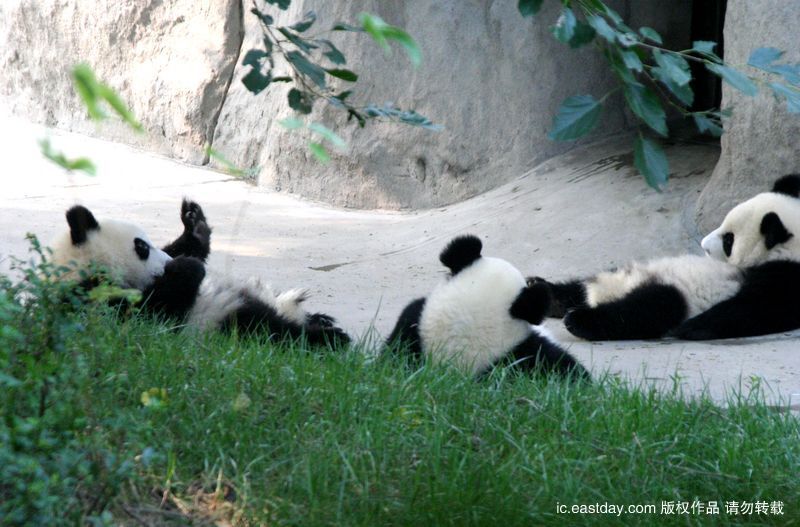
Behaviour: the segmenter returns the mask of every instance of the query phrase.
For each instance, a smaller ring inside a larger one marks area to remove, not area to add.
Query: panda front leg
[[[153,283],[143,291],[142,302],[143,309],[155,315],[173,319],[182,320],[194,303],[199,291],[200,286],[206,274],[205,267],[202,261],[193,257],[180,256],[166,263],[163,274],[155,279]]]
[[[162,249],[173,258],[180,256],[189,256],[197,258],[205,262],[210,252],[210,243],[211,229],[208,225],[202,208],[196,202],[183,199],[181,207],[181,221],[185,229],[178,238]]]
[[[529,287],[538,284],[546,286],[550,294],[550,300],[549,307],[545,316],[549,318],[563,318],[569,310],[587,306],[586,299],[586,288],[583,280],[575,280],[564,282],[550,282],[543,278],[539,277],[530,277],[526,279]]]
[[[592,307],[584,307],[571,310],[564,318],[565,327],[574,335],[584,339],[597,341],[608,340],[622,340],[653,339],[662,337],[686,319],[688,312],[687,304],[682,294],[673,286],[648,282],[636,288],[622,298]]]

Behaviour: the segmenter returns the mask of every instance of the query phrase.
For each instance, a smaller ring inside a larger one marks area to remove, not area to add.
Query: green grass
[[[45,413],[38,417],[37,375],[19,347],[3,361],[1,373],[22,383],[0,381],[5,427],[0,437],[6,460],[29,456],[43,467],[33,481],[50,471],[65,474],[43,495],[58,498],[48,505],[31,504],[0,476],[0,511],[17,520],[37,510],[36,524],[57,523],[66,503],[72,503],[70,519],[90,517],[95,523],[182,524],[223,517],[245,525],[617,525],[797,525],[800,521],[800,428],[796,417],[768,408],[756,392],[721,407],[706,398],[684,399],[678,393],[662,394],[606,378],[590,386],[516,377],[501,371],[481,383],[442,367],[427,366],[415,372],[393,360],[369,360],[356,351],[337,355],[309,352],[296,342],[279,345],[220,336],[200,337],[172,332],[166,326],[133,318],[123,321],[94,309],[61,332],[62,345],[52,356]],[[660,513],[662,501],[694,502],[719,501],[720,515],[564,515],[556,513],[556,504],[654,504]],[[783,501],[785,515],[727,516],[724,501]],[[40,435],[54,435],[53,445],[21,444],[20,423],[33,419]],[[78,460],[74,466],[64,461],[65,451]],[[148,402],[141,396],[155,387]],[[23,334],[31,327],[15,327]]]

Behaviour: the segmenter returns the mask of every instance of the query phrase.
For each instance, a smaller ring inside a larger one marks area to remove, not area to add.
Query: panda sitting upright
[[[307,314],[300,304],[306,299],[306,291],[295,289],[277,295],[267,286],[253,279],[243,284],[207,273],[204,262],[210,251],[210,230],[200,205],[184,200],[181,209],[181,218],[184,228],[182,235],[162,250],[154,246],[142,229],[132,224],[111,220],[98,222],[88,209],[80,205],[70,208],[65,215],[70,229],[54,243],[52,259],[55,264],[74,269],[66,278],[71,278],[95,265],[105,268],[114,284],[142,291],[141,307],[147,312],[184,323],[188,327],[204,330],[236,330],[242,333],[259,333],[278,338],[297,338],[303,336],[312,344],[345,344],[350,340],[346,333],[334,325],[334,319],[324,314]],[[91,288],[98,284],[96,278],[90,277],[81,283],[82,288]]]
[[[708,257],[688,255],[633,264],[621,270],[601,273],[588,279],[553,284],[537,277],[531,282],[549,285],[553,299],[549,316],[564,317],[565,327],[576,336],[590,340],[651,339],[670,335],[688,341],[753,336],[800,329],[800,310],[797,305],[800,294],[800,174],[783,176],[775,183],[771,192],[764,192],[734,207],[719,227],[700,242]]]
[[[433,361],[450,363],[465,372],[479,376],[488,372],[495,366],[507,362],[524,371],[539,371],[589,379],[589,374],[572,356],[531,325],[541,323],[549,303],[548,289],[541,285],[528,286],[522,274],[508,262],[500,259],[481,256],[482,244],[477,237],[469,235],[454,238],[441,253],[440,261],[452,271],[448,281],[438,286],[428,297],[415,300],[405,308],[387,342],[387,350],[406,350],[415,362],[429,356]]]

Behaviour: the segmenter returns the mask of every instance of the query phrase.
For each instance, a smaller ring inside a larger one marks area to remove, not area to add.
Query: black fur
[[[278,340],[287,338],[294,339],[305,337],[310,344],[319,345],[341,346],[350,342],[350,337],[339,328],[333,325],[334,319],[326,315],[317,314],[308,316],[310,323],[300,325],[284,318],[271,306],[255,297],[247,295],[243,306],[230,315],[222,324],[222,331],[228,331],[235,330],[244,335],[263,334],[269,336],[270,340]]]
[[[452,275],[454,276],[481,257],[482,243],[479,238],[473,235],[465,235],[454,238],[445,248],[441,253],[439,258],[441,263],[450,269]]]
[[[99,229],[99,225],[92,213],[86,207],[79,205],[75,205],[66,212],[66,217],[70,230],[71,238],[73,245],[80,245],[86,241],[88,231]]]
[[[173,258],[180,255],[196,257],[205,262],[210,252],[210,239],[212,229],[209,227],[202,208],[195,202],[183,199],[181,209],[181,220],[184,226],[184,232],[174,241],[162,249]]]
[[[772,261],[747,269],[744,274],[743,286],[735,296],[686,321],[670,334],[677,338],[687,340],[703,340],[755,336],[794,330],[800,328],[800,310],[797,305],[800,294],[800,263],[788,261]]]
[[[779,244],[784,243],[793,237],[793,234],[786,229],[779,216],[775,212],[771,212],[764,215],[760,227],[760,233],[764,236],[764,240],[767,250],[770,250]]]
[[[800,174],[789,174],[778,179],[773,186],[772,191],[773,192],[784,194],[796,198],[800,197]]]
[[[143,307],[150,312],[164,317],[182,320],[194,304],[200,285],[206,274],[205,267],[202,261],[193,257],[179,256],[166,264],[163,275],[157,277],[153,283],[143,291]]]
[[[387,340],[388,344],[393,347],[400,346],[405,346],[411,360],[416,363],[420,362],[422,358],[422,349],[421,340],[418,327],[425,304],[426,298],[417,298],[405,307],[398,320],[391,334]]]
[[[509,314],[514,318],[526,321],[531,324],[540,324],[544,318],[548,310],[550,302],[550,291],[546,284],[540,283],[534,283],[522,289],[509,309]]]
[[[564,319],[565,326],[572,334],[587,340],[620,340],[653,339],[662,337],[683,322],[687,318],[688,310],[685,299],[678,289],[673,286],[655,283],[648,283],[639,286],[619,300],[601,304],[595,307],[582,307],[569,311]]]
[[[571,377],[588,381],[591,378],[587,370],[566,351],[556,344],[532,332],[529,337],[514,347],[511,352],[480,374],[485,375],[495,367],[505,364],[512,364],[514,368],[526,373],[556,373],[564,377]]]
[[[543,284],[548,288],[550,295],[550,300],[549,307],[545,316],[549,318],[563,318],[569,310],[587,306],[586,299],[586,289],[582,281],[576,280],[567,282],[557,283],[549,282],[543,278],[537,277],[530,277],[526,280],[529,285],[536,284]]]

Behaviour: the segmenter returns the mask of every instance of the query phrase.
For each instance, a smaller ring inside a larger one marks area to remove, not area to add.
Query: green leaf
[[[638,55],[635,51],[621,50],[620,55],[623,61],[625,66],[629,69],[640,73],[643,69],[643,65]]]
[[[273,17],[265,13],[254,7],[250,10],[264,25],[268,26],[273,25],[274,21]]]
[[[689,65],[687,61],[677,54],[668,52],[664,53],[658,50],[653,50],[653,57],[658,65],[663,76],[679,86],[683,86],[688,85],[692,78]]]
[[[694,41],[691,49],[701,54],[710,55],[716,56],[714,52],[714,48],[716,47],[717,43],[712,41]]]
[[[662,68],[653,68],[652,72],[660,82],[665,85],[672,94],[684,105],[688,107],[692,105],[694,101],[694,93],[689,83],[683,86],[677,84],[666,74]]]
[[[748,65],[764,70],[770,71],[769,67],[771,63],[779,59],[783,56],[784,52],[776,48],[770,47],[763,47],[757,49],[752,52],[748,60]]]
[[[319,162],[323,163],[327,163],[330,159],[330,155],[322,144],[315,142],[309,142],[309,148]]]
[[[302,114],[308,114],[312,111],[313,101],[309,95],[294,88],[292,88],[287,95],[289,107]]]
[[[543,0],[518,0],[518,9],[521,15],[524,17],[534,16],[540,10]]]
[[[351,71],[346,69],[324,69],[328,74],[334,77],[351,82],[356,82],[358,79],[358,75]]]
[[[788,83],[798,86],[800,84],[800,65],[781,64],[781,65],[770,66],[770,72],[781,75]]]
[[[784,97],[787,103],[787,111],[794,114],[800,113],[800,90],[777,83],[769,83],[769,85],[775,95]]]
[[[660,45],[664,43],[663,42],[661,35],[655,30],[649,27],[644,26],[639,29],[639,33],[646,39],[656,43]]]
[[[247,90],[256,95],[265,89],[270,83],[272,79],[269,75],[264,76],[258,68],[253,68],[242,78],[242,82],[245,86]]]
[[[756,95],[758,90],[756,85],[744,74],[730,67],[720,64],[706,64],[706,68],[720,77],[727,83],[744,94],[750,96]]]
[[[280,77],[276,77],[272,78],[272,82],[291,82],[295,79],[289,76],[278,76]]]
[[[53,150],[51,145],[49,139],[41,139],[39,143],[42,155],[51,161],[69,172],[78,171],[82,171],[88,175],[92,176],[96,176],[96,168],[92,161],[87,158],[68,159],[64,154]]]
[[[312,10],[305,13],[303,20],[300,21],[289,27],[296,32],[301,33],[305,31],[311,27],[316,20],[316,13]]]
[[[320,135],[338,149],[344,149],[347,145],[343,139],[334,132],[323,125],[319,123],[311,123],[308,127],[311,131]]]
[[[602,111],[602,104],[590,95],[579,95],[570,97],[563,102],[554,119],[552,128],[548,135],[553,140],[562,141],[575,140],[591,132],[598,122]]]
[[[577,24],[577,20],[571,8],[564,8],[561,13],[555,25],[551,27],[551,31],[556,39],[563,43],[569,43],[575,35],[575,29]]]
[[[260,68],[261,60],[269,56],[265,51],[257,49],[250,49],[246,54],[242,62],[243,66],[249,65],[255,68]]]
[[[144,130],[142,125],[138,122],[133,114],[115,91],[103,84],[98,85],[99,94],[117,114],[124,121],[135,130],[140,133]]]
[[[231,175],[239,177],[246,175],[246,171],[237,167],[220,152],[214,149],[210,146],[207,146],[205,150],[206,155],[208,155],[209,159],[213,159],[223,166],[225,172]]]
[[[319,40],[328,47],[328,51],[324,52],[323,55],[328,58],[331,62],[338,65],[342,65],[346,63],[345,56],[328,40]]]
[[[276,5],[278,7],[282,10],[287,10],[291,3],[291,0],[266,0],[267,3],[272,5]]]
[[[349,24],[341,23],[336,23],[332,28],[333,31],[341,31],[360,32],[364,31],[363,27],[355,26]]]
[[[713,120],[702,114],[692,114],[693,119],[697,128],[700,133],[706,133],[716,137],[722,136],[723,130],[717,121]]]
[[[106,117],[105,113],[99,105],[100,99],[98,92],[98,83],[92,69],[87,64],[79,64],[73,68],[72,73],[74,86],[78,94],[83,101],[92,120],[99,121]]]
[[[668,136],[668,130],[666,124],[666,114],[657,96],[646,86],[628,84],[624,86],[624,92],[627,103],[633,113],[652,129],[659,134],[663,136]]]
[[[294,33],[287,28],[283,27],[278,27],[277,30],[289,40],[293,44],[306,53],[310,53],[312,49],[316,49],[318,47],[312,42]]]
[[[617,32],[617,38],[618,42],[625,48],[629,48],[639,43],[639,39],[637,35],[632,32]]]
[[[286,54],[287,59],[298,71],[312,80],[315,84],[321,88],[326,87],[325,78],[325,70],[317,65],[312,63],[304,56],[300,52],[292,51]]]
[[[604,18],[598,15],[591,15],[587,17],[588,24],[602,37],[610,43],[615,43],[617,36],[617,31],[612,28],[606,21]]]
[[[654,141],[639,135],[635,143],[634,152],[634,165],[645,178],[649,186],[660,192],[662,187],[667,182],[669,174],[669,166],[667,158],[660,146]]]
[[[582,46],[592,41],[596,34],[595,30],[590,26],[582,22],[578,22],[575,28],[574,34],[572,38],[569,42],[569,46],[574,49]]]
[[[366,13],[359,13],[359,19],[363,28],[388,55],[390,49],[387,40],[392,40],[401,45],[405,51],[409,59],[415,67],[419,66],[422,61],[422,54],[420,49],[416,42],[401,28],[387,24],[380,17]]]
[[[305,127],[305,124],[301,120],[294,117],[290,117],[278,121],[278,124],[287,129],[292,130],[300,129]]]

